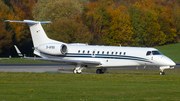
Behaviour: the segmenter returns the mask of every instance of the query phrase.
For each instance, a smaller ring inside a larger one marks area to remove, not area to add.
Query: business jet
[[[154,48],[132,47],[110,46],[106,46],[90,45],[82,43],[70,43],[70,44],[58,41],[48,38],[44,30],[41,25],[41,24],[46,23],[50,23],[52,22],[48,21],[43,22],[30,20],[18,21],[6,20],[6,22],[26,23],[29,25],[33,43],[34,47],[34,54],[40,57],[40,58],[36,57],[35,59],[57,62],[75,65],[75,67],[73,71],[73,73],[81,73],[83,68],[83,67],[90,68],[97,68],[96,73],[98,74],[102,74],[106,72],[107,68],[133,66],[155,66],[159,67],[160,71],[159,73],[160,75],[164,75],[165,74],[164,70],[167,69],[173,69],[176,64],[169,58],[162,54],[161,52]],[[30,59],[34,58],[35,57],[26,57]]]

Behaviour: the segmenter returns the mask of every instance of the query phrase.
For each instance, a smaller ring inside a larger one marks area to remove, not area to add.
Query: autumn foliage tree
[[[82,23],[78,23],[74,20],[72,19],[62,18],[58,20],[53,23],[49,24],[49,26],[47,28],[47,33],[50,33],[49,36],[50,37],[56,40],[59,40],[63,42],[70,43],[89,43],[91,41],[92,37],[89,32],[88,28]]]
[[[11,23],[6,23],[3,21],[8,19],[13,20],[20,20],[29,19],[41,21],[52,21],[52,24],[44,24],[43,26],[47,34],[50,38],[54,39],[68,43],[74,43],[79,42],[93,44],[117,45],[132,46],[149,47],[158,46],[168,44],[180,42],[180,0],[0,0],[0,28],[1,26],[0,35],[0,54],[11,53],[11,49],[13,49],[13,45],[16,44],[21,47],[29,45],[31,42],[31,38],[27,24]]]
[[[104,39],[105,43],[109,45],[124,45],[128,46],[130,45],[134,45],[134,41],[133,36],[134,36],[133,27],[131,25],[130,18],[127,8],[123,6],[120,6],[114,10],[112,9],[114,8],[110,8],[109,7],[108,12],[110,12],[111,16],[110,27],[106,29]]]
[[[147,36],[144,32],[145,30],[145,22],[142,16],[142,15],[141,11],[139,7],[135,5],[129,5],[131,6],[127,9],[129,9],[129,13],[130,19],[129,19],[131,22],[131,26],[133,27],[133,31],[134,33],[133,38],[135,41],[135,46],[145,46],[147,39],[146,40]]]
[[[14,23],[5,23],[5,20],[17,20],[32,19],[32,13],[31,15],[29,9],[32,8],[34,3],[30,2],[33,0],[17,0],[19,1],[13,0],[0,0],[0,24],[2,29],[0,30],[1,32],[0,37],[1,35],[0,42],[3,43],[0,47],[0,54],[1,56],[10,55],[12,53],[11,49],[13,49],[13,45],[15,44],[21,47],[25,45],[25,46],[31,42],[30,33],[29,35],[29,30],[28,26],[24,24]],[[30,8],[25,9],[24,7],[29,7]],[[21,6],[25,6],[23,7]],[[29,12],[29,16],[28,14]]]
[[[11,38],[11,34],[12,30],[10,29],[5,28],[7,27],[6,23],[3,21],[7,18],[10,18],[12,13],[14,12],[11,12],[10,8],[6,5],[5,5],[3,1],[0,0],[0,29],[1,27],[0,34],[0,53],[1,53],[6,50],[10,48],[11,46],[12,39]]]
[[[85,6],[85,11],[83,15],[85,18],[84,23],[88,26],[90,31],[93,36],[93,41],[90,43],[95,44],[104,44],[103,38],[105,33],[105,31],[108,27],[109,29],[110,23],[110,16],[111,18],[110,12],[107,12],[107,9],[111,4],[110,0],[108,3],[107,3],[103,1],[101,2],[88,3],[90,4],[87,6]]]
[[[81,14],[83,10],[83,5],[81,2],[85,3],[88,1],[86,0],[46,0],[39,0],[34,9],[34,12],[33,12],[35,20],[49,20],[53,22],[54,23],[44,25],[44,28],[50,38],[69,43],[79,42],[90,43],[91,39],[92,39],[89,31],[86,25],[85,26],[82,22],[78,22],[76,18],[76,16]]]

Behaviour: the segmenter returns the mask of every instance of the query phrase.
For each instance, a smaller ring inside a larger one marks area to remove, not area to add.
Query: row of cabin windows
[[[122,52],[111,52],[112,56],[114,54],[115,55],[119,55],[117,54],[122,55],[122,54]],[[87,54],[90,54],[90,51],[87,51]],[[100,51],[97,51],[97,54],[100,54]],[[102,54],[105,54],[104,50],[103,52],[102,50]],[[107,50],[107,54],[110,54],[109,50],[108,52]],[[82,51],[78,50],[78,54],[79,53]],[[83,50],[82,53],[85,53],[85,50]],[[125,56],[126,54],[126,52],[123,53]],[[95,54],[95,51],[93,51],[93,54]]]

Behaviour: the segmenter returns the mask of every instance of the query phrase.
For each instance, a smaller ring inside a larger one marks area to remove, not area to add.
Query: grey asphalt
[[[59,73],[57,72],[64,73],[73,73],[72,70],[74,67],[73,65],[61,64],[0,64],[0,71],[3,72],[32,72],[47,73],[45,72],[52,73]],[[122,67],[118,68],[107,68],[110,69],[114,69],[129,70],[136,70],[137,68],[138,67]],[[153,66],[155,67],[150,66],[152,67],[147,67],[145,68],[141,66],[140,68],[139,66],[138,69],[143,69],[147,70],[156,69],[158,70],[160,68]],[[174,69],[180,69],[180,63],[178,63],[175,67]],[[86,72],[81,72],[84,74],[86,74]],[[85,67],[84,69],[86,69]]]

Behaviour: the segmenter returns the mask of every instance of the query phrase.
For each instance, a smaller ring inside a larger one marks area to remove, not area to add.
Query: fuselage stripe
[[[79,54],[67,53],[66,55],[52,55],[44,53],[41,53],[48,56],[46,57],[52,57],[53,56],[53,58],[58,58],[59,57],[64,58],[69,57],[73,57],[82,58],[80,57],[87,58],[97,58],[112,59],[120,59],[133,60],[142,61],[152,63],[152,62],[145,58],[136,57],[132,56],[118,55],[108,55],[94,54],[95,55],[91,54]]]

